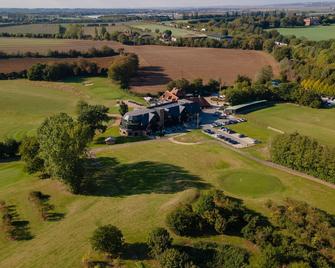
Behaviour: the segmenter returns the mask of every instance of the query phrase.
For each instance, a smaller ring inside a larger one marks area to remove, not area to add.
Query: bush
[[[31,174],[39,171],[43,171],[44,163],[44,162],[38,155],[40,146],[38,141],[36,137],[28,137],[24,138],[19,148],[19,152],[23,161],[25,161],[25,167],[27,171],[27,172]]]
[[[189,256],[185,253],[178,251],[180,250],[174,249],[168,249],[160,256],[159,261],[162,268],[190,268],[193,266]]]
[[[150,249],[151,253],[152,256],[155,257],[159,256],[161,254],[166,250],[170,248],[172,244],[172,238],[171,238],[169,233],[166,229],[162,228],[156,228],[150,233],[148,238],[147,243]]]
[[[99,227],[94,231],[93,235],[90,240],[93,249],[99,251],[107,253],[111,255],[119,255],[122,251],[124,248],[124,240],[122,232],[116,227],[111,225],[107,225]]]
[[[6,139],[5,141],[1,142],[0,143],[0,159],[4,159],[13,158],[17,156],[19,147],[21,143],[13,139]]]
[[[235,268],[240,267],[238,268],[246,267],[248,260],[249,255],[248,255],[247,251],[241,248],[236,247],[228,245],[224,245],[216,251],[213,262],[212,267],[216,267],[218,268],[222,267],[229,268]]]
[[[167,217],[167,223],[170,228],[178,235],[185,236],[192,236],[196,235],[201,234],[203,228],[202,227],[202,220],[197,213],[195,213],[190,205],[186,205],[170,213]]]

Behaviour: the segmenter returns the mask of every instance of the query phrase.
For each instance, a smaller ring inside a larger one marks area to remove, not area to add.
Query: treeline
[[[335,44],[335,40],[318,41],[319,42],[296,39],[292,39],[289,46],[284,48],[278,48],[274,51],[274,55],[278,61],[281,61],[282,68],[282,72],[288,76],[302,83],[302,87],[313,90],[321,94],[332,97],[335,96],[335,91],[334,87],[335,79],[335,71],[333,67],[335,63],[335,55],[334,50]]]
[[[167,90],[171,90],[174,88],[180,89],[185,94],[191,94],[194,96],[208,96],[214,93],[218,93],[221,88],[221,82],[217,80],[211,79],[209,80],[207,84],[204,84],[203,80],[199,78],[192,81],[189,81],[183,78],[182,79],[174,80],[168,83],[167,88]]]
[[[108,69],[100,68],[96,63],[83,60],[78,62],[72,63],[54,63],[46,64],[38,63],[34,65],[29,69],[27,71],[27,79],[34,81],[59,81],[69,77],[85,76],[89,76],[106,75]]]
[[[206,235],[225,234],[239,236],[251,241],[258,246],[260,253],[249,257],[240,250],[234,250],[228,259],[216,265],[210,259],[214,254],[209,254],[211,247],[206,247],[209,251],[198,251],[198,258],[189,254],[189,259],[199,267],[257,267],[261,268],[276,267],[333,267],[334,264],[330,253],[334,246],[334,219],[330,216],[325,217],[315,209],[310,207],[306,204],[290,200],[289,209],[274,205],[271,201],[266,203],[273,212],[271,219],[277,225],[272,225],[268,219],[246,208],[241,201],[225,195],[221,190],[202,194],[194,204],[184,205],[167,215],[167,224],[176,235],[198,237]],[[307,230],[303,230],[304,226],[299,223],[306,222]],[[203,261],[198,263],[199,259]],[[321,234],[322,230],[326,231]]]
[[[21,143],[13,139],[7,139],[4,141],[0,142],[0,160],[12,159],[18,156],[18,152],[20,144]]]
[[[271,144],[271,157],[272,161],[281,165],[306,173],[331,183],[335,183],[335,149],[321,144],[317,141],[311,138],[295,133],[292,134],[286,134],[280,135],[274,138]]]
[[[19,58],[77,58],[81,57],[85,58],[100,57],[108,57],[118,55],[118,53],[114,51],[111,47],[105,46],[104,46],[100,49],[96,49],[98,48],[93,47],[86,51],[80,51],[72,49],[68,51],[49,50],[46,54],[43,54],[38,52],[34,52],[28,51],[28,52],[6,53],[0,50],[0,59]]]
[[[307,106],[314,108],[321,108],[323,103],[322,102],[321,95],[314,91],[305,89],[295,82],[284,82],[277,85],[272,83],[273,74],[269,67],[265,67],[260,73],[257,80],[253,83],[250,78],[243,76],[238,76],[238,77],[234,85],[224,90],[224,93],[228,102],[232,105],[236,105],[258,100],[280,101],[296,103],[300,105]]]

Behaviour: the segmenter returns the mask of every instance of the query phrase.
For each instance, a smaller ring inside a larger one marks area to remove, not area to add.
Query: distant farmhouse
[[[305,18],[304,20],[305,26],[309,26],[318,25],[320,24],[319,19],[315,17],[308,17],[310,18]]]
[[[149,107],[145,109],[136,110],[126,113],[123,117],[121,121],[120,130],[121,134],[127,136],[140,136],[149,135],[157,131],[163,130],[164,128],[186,122],[195,121],[198,119],[200,111],[200,105],[195,102],[187,100],[178,100],[180,101],[164,103],[154,106]]]

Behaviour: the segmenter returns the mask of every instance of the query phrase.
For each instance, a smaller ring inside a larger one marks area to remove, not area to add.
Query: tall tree
[[[37,137],[40,144],[39,155],[44,161],[44,167],[47,173],[53,177],[58,178],[66,183],[74,193],[78,193],[80,190],[80,186],[83,175],[83,170],[82,161],[85,155],[87,145],[90,139],[89,128],[73,120],[71,117],[64,113],[60,113],[60,114],[47,118],[42,124],[38,130]]]
[[[101,105],[90,105],[87,103],[83,101],[79,101],[77,105],[78,122],[89,127],[90,133],[90,137],[93,138],[95,131],[99,131],[102,132],[106,131],[107,126],[106,125],[110,119],[108,115],[108,107]]]

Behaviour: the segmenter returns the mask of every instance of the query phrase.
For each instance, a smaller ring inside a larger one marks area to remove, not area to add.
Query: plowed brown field
[[[110,46],[116,49],[123,48],[128,52],[134,52],[140,57],[141,69],[137,78],[132,81],[132,91],[142,93],[164,91],[166,85],[170,80],[180,78],[192,79],[201,78],[206,81],[211,78],[216,79],[221,79],[225,84],[230,85],[236,78],[238,74],[245,75],[255,78],[260,69],[267,65],[272,65],[275,75],[279,75],[279,65],[271,55],[261,51],[252,51],[233,49],[195,48],[160,46],[124,46],[118,43],[106,41],[64,40],[60,40],[10,39],[11,45],[2,43],[3,39],[0,38],[0,49],[7,52],[26,51],[34,51],[45,52],[49,49],[67,50],[71,49],[86,50],[91,47],[100,47],[104,45]],[[20,59],[0,60],[0,72],[18,71],[27,68],[37,62],[49,62],[54,60],[48,59],[27,59]],[[93,60],[106,68],[111,62],[112,58],[94,58]],[[35,44],[31,44],[37,41],[42,41],[41,45]],[[64,59],[55,59],[55,61],[64,61]],[[67,59],[67,61],[74,61],[74,59]],[[51,42],[48,45],[44,42]]]

